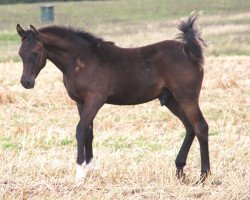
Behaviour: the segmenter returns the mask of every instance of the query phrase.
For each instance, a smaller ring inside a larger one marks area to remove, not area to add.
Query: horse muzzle
[[[32,89],[34,87],[35,83],[35,79],[33,79],[21,78],[21,81],[20,81],[22,85],[25,89]]]

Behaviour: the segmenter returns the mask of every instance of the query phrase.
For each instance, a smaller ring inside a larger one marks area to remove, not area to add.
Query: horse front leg
[[[78,182],[85,179],[88,173],[92,170],[94,166],[92,161],[93,157],[92,143],[93,139],[93,123],[91,123],[85,133],[81,126],[81,119],[77,126],[76,136],[77,140],[77,157],[76,176],[76,181]]]
[[[92,143],[93,141],[93,122],[92,120],[89,126],[88,131],[88,132],[84,141],[85,141],[85,149],[79,151],[81,151],[81,152],[78,159],[81,161],[79,161],[81,164],[82,160],[86,160],[86,164],[89,164],[91,161],[93,157]],[[85,103],[77,103],[78,113],[79,111],[79,113],[80,118],[83,112],[84,104]],[[79,122],[80,124],[76,131],[79,132],[77,131],[81,132],[81,123]],[[81,135],[81,133],[76,134],[79,135]],[[81,146],[81,145],[82,144],[78,145]],[[82,149],[82,147],[79,148]],[[80,158],[83,157],[83,159]],[[83,140],[78,140],[81,141]]]
[[[99,109],[103,106],[104,102],[102,99],[94,98],[89,98],[82,107],[82,109],[78,104],[78,108],[80,116],[80,120],[78,124],[76,129],[77,151],[77,158],[76,163],[77,161],[76,172],[76,182],[80,182],[84,181],[86,177],[89,172],[93,167],[92,161],[93,155],[92,147],[93,135],[93,120],[97,113]]]

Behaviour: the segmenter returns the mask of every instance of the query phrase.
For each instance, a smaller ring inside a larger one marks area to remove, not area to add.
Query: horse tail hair
[[[178,27],[178,29],[182,32],[178,35],[177,39],[179,39],[184,45],[182,46],[184,51],[197,65],[202,71],[203,67],[204,61],[203,51],[203,47],[207,46],[206,42],[201,38],[201,31],[197,26],[196,22],[201,12],[195,16],[194,17],[194,13],[190,13],[192,14],[186,19],[181,21]]]

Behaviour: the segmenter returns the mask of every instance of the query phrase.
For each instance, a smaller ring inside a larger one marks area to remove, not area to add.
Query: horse
[[[201,32],[197,25],[198,15],[192,14],[180,22],[177,28],[181,31],[174,40],[167,40],[136,48],[124,48],[117,46],[112,42],[106,41],[82,29],[77,29],[70,27],[52,25],[38,29],[31,25],[29,29],[25,30],[17,23],[16,29],[21,39],[19,54],[23,63],[23,70],[20,82],[24,88],[29,89],[34,87],[36,78],[46,64],[46,60],[50,60],[63,74],[63,82],[69,97],[75,101],[79,112],[80,120],[76,127],[77,152],[76,165],[76,178],[78,182],[86,179],[86,174],[91,169],[93,156],[92,146],[93,136],[93,121],[98,111],[104,104],[125,105],[133,105],[145,103],[159,98],[161,106],[166,106],[174,115],[178,117],[185,127],[186,133],[184,140],[175,161],[177,179],[185,177],[184,169],[189,150],[196,135],[200,147],[201,165],[200,182],[204,182],[210,172],[208,136],[208,125],[199,107],[199,97],[204,74],[204,57],[203,52],[206,44],[201,36]]]

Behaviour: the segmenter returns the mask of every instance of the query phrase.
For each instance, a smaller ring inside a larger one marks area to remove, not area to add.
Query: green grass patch
[[[204,115],[209,119],[216,120],[217,120],[222,118],[223,116],[223,111],[219,109],[211,108],[207,111],[206,110]]]
[[[202,1],[198,0],[181,0],[177,2],[173,0],[127,0],[123,1],[98,1],[66,2],[54,3],[55,17],[55,24],[72,24],[83,27],[85,23],[91,26],[95,26],[101,23],[132,22],[151,21],[158,20],[175,19],[189,14],[194,10],[199,11],[203,9],[206,15],[216,14],[225,15],[237,13],[249,12],[250,8],[250,4],[248,0],[242,0],[238,1],[232,0],[224,1],[226,0],[206,0]],[[1,30],[15,30],[16,23],[21,23],[27,26],[32,23],[37,26],[41,26],[40,17],[40,3],[34,3],[31,4],[0,5],[0,10],[1,14],[0,25]]]
[[[2,144],[2,147],[5,149],[12,149],[10,150],[16,149],[20,149],[20,146],[18,144],[9,142],[6,142]]]
[[[14,140],[10,137],[0,137],[0,147],[4,148],[2,149],[18,150],[22,147],[21,146],[18,142],[12,141]]]
[[[213,131],[209,131],[209,136],[216,136],[220,134],[220,132],[219,131],[215,131],[211,130]]]
[[[73,144],[74,140],[71,138],[63,138],[65,139],[61,139],[60,142],[60,146],[68,146],[72,144]]]
[[[96,145],[97,147],[101,147],[110,148],[114,150],[114,151],[118,151],[119,150],[131,148],[131,144],[132,143],[128,142],[128,139],[123,137],[117,137],[115,138],[110,138],[103,141],[101,143],[97,142]]]
[[[18,56],[6,56],[2,55],[2,57],[0,54],[0,62],[5,63],[10,61],[17,62],[21,62],[21,58]]]
[[[165,147],[158,142],[159,141],[153,141],[148,139],[142,138],[140,138],[134,141],[134,146],[147,149],[151,151],[156,151],[160,150],[164,148]]]
[[[181,132],[180,134],[180,138],[184,138],[186,134],[185,130],[184,132]]]
[[[15,137],[14,139],[11,137],[0,137],[0,147],[2,147],[4,149],[20,149],[23,147],[29,147],[42,148],[46,150],[48,150],[52,148],[57,148],[71,146],[76,146],[74,138],[68,137],[59,137],[58,134],[54,134],[49,136],[43,135],[42,137],[32,138],[31,139],[31,135],[27,134],[26,136],[19,137]]]
[[[130,149],[137,148],[146,149],[151,151],[155,151],[160,150],[164,148],[164,146],[159,143],[161,142],[149,140],[144,138],[140,138],[133,140],[130,139],[126,137],[117,137],[115,138],[109,138],[105,140],[100,142],[98,140],[95,144],[96,147],[99,148],[110,148],[115,151],[126,149]]]
[[[238,31],[236,30],[232,31],[228,30],[228,31],[224,33],[220,33],[212,34],[207,37],[207,41],[211,41],[211,44],[209,48],[208,47],[209,53],[210,55],[221,56],[225,56],[225,55],[229,56],[233,56],[238,55],[236,56],[245,55],[247,56],[250,55],[250,31],[246,31],[244,30]]]
[[[62,147],[74,145],[74,138],[68,138],[70,137],[63,138],[59,138],[56,136],[54,136],[52,137],[47,140],[45,138],[45,141],[43,143],[44,146],[48,148],[55,147]]]
[[[20,38],[17,33],[0,33],[0,42],[8,42],[6,41],[11,42],[20,42]]]

